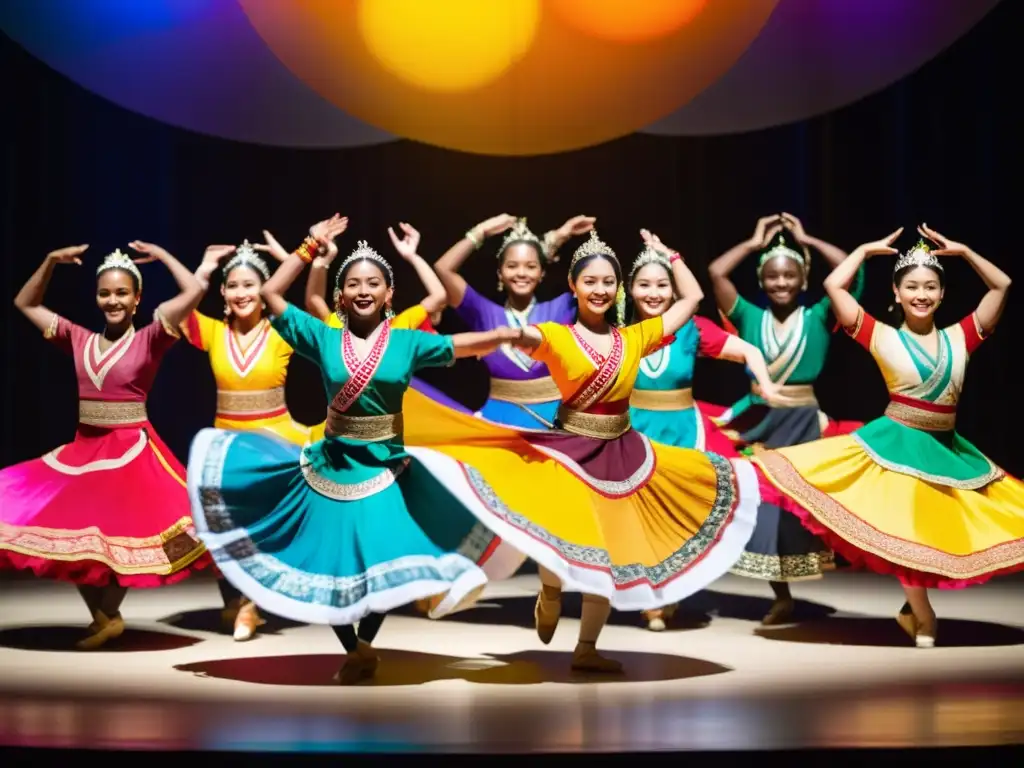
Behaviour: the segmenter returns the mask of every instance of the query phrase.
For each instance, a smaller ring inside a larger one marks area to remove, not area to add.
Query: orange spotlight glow
[[[604,39],[625,43],[637,43],[664,37],[694,20],[707,6],[709,0],[553,0],[551,4],[563,19],[584,32]]]
[[[465,91],[480,87],[498,78],[529,49],[536,30],[540,13],[538,0],[430,0],[360,0],[358,12],[359,29],[370,52],[384,67],[403,80],[424,89],[438,91]]]

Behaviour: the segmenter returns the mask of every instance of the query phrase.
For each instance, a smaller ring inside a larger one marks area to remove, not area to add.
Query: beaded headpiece
[[[512,245],[519,243],[525,243],[535,246],[538,250],[543,261],[557,262],[557,254],[552,254],[551,243],[547,237],[543,240],[530,230],[527,225],[527,221],[524,217],[517,220],[503,240],[497,252],[497,258],[501,259],[506,249]]]
[[[895,265],[894,269],[894,273],[906,267],[927,267],[942,272],[943,268],[936,256],[931,253],[931,249],[924,240],[920,240],[915,246],[900,256]]]
[[[598,237],[596,230],[591,229],[589,238],[575,252],[570,263],[570,272],[581,259],[596,255],[601,255],[609,258],[618,264],[617,256],[614,251]]]
[[[337,273],[335,284],[336,289],[336,293],[341,290],[341,283],[342,277],[349,265],[358,260],[367,260],[372,261],[378,265],[387,275],[389,285],[394,287],[394,275],[391,265],[377,252],[368,245],[367,241],[362,240],[357,242],[357,247],[342,263]]]
[[[801,253],[789,247],[785,242],[784,236],[780,233],[774,246],[763,252],[759,260],[758,267],[758,272],[759,276],[764,265],[768,262],[779,257],[787,258],[795,262],[803,269],[806,276],[809,271],[810,262],[807,253]]]
[[[256,271],[262,276],[264,280],[268,280],[270,276],[270,271],[266,263],[257,253],[247,239],[236,250],[235,255],[229,260],[224,268],[222,273],[225,279],[229,275],[231,271],[238,267],[248,267]]]
[[[140,292],[142,288],[142,276],[140,271],[136,265],[129,256],[123,253],[117,248],[113,253],[106,255],[97,269],[96,273],[97,277],[106,271],[113,269],[120,269],[128,272],[136,279]]]
[[[633,263],[627,279],[627,283],[632,284],[635,274],[644,267],[651,264],[657,264],[664,267],[671,275],[671,263],[668,256],[648,245]]]

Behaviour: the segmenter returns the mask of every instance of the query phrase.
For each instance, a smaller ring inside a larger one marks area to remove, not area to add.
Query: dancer
[[[591,231],[594,217],[577,216],[567,221],[557,230],[549,232],[541,239],[528,229],[525,221],[503,213],[473,227],[435,263],[434,267],[447,292],[448,303],[473,331],[484,331],[503,326],[520,327],[542,322],[569,323],[572,318],[572,295],[566,291],[550,301],[538,302],[534,294],[545,274],[545,267],[557,260],[557,251],[570,237]],[[539,429],[551,427],[560,401],[558,389],[545,366],[512,345],[505,345],[483,359],[491,375],[489,397],[478,414],[491,421],[512,426]],[[468,285],[458,271],[474,250],[479,250],[486,238],[508,231],[498,250],[498,291],[507,291],[508,299],[503,307],[485,298]]]
[[[903,228],[883,240],[860,245],[824,282],[838,319],[848,334],[869,351],[883,373],[891,399],[884,415],[851,434],[756,454],[755,461],[779,491],[780,500],[814,533],[825,538],[844,558],[880,573],[898,576],[908,599],[896,620],[921,649],[935,645],[937,620],[927,594],[927,588],[952,589],[982,583],[996,575],[1024,569],[1024,484],[1008,475],[955,431],[956,411],[968,360],[996,327],[1005,306],[1010,277],[969,248],[921,224],[919,233],[939,247],[934,251],[923,241],[895,261],[892,287],[898,308],[896,325],[888,325],[869,316],[846,287],[867,257],[898,254],[892,246]],[[933,318],[945,295],[946,279],[937,255],[964,258],[989,288],[974,312],[953,325],[938,329]]]
[[[483,354],[524,332],[518,328],[449,336],[393,328],[387,317],[395,286],[389,262],[362,241],[340,266],[340,305],[346,317],[343,329],[333,328],[285,301],[283,293],[313,257],[318,243],[310,236],[263,286],[261,293],[273,316],[272,325],[296,351],[319,365],[330,398],[325,439],[302,449],[257,434],[205,429],[194,439],[189,462],[189,487],[200,532],[228,580],[274,613],[300,621],[331,624],[349,654],[336,679],[345,685],[374,676],[379,659],[371,644],[388,610],[437,594],[439,612],[455,610],[476,600],[487,578],[481,567],[497,543],[447,488],[468,471],[458,466],[450,475],[438,475],[405,452],[402,443],[402,397],[415,369],[453,364],[455,358]]]
[[[777,394],[779,387],[771,380],[762,354],[758,348],[726,332],[708,319],[695,315],[675,333],[670,342],[641,360],[635,386],[630,398],[630,417],[633,427],[655,442],[709,452],[728,457],[740,456],[733,444],[705,414],[693,396],[693,378],[696,357],[701,356],[745,363],[757,382],[763,397],[774,405],[785,405],[786,397]],[[627,279],[634,316],[641,321],[662,315],[682,293],[682,286],[673,285],[672,268],[667,255],[648,244],[634,262]],[[673,615],[677,606],[672,605],[643,613],[649,630],[659,631],[665,630],[665,621]],[[642,236],[650,238],[645,230]]]
[[[769,373],[789,403],[765,403],[760,384],[753,381],[751,393],[715,420],[744,444],[774,448],[810,442],[837,430],[819,408],[813,385],[823,369],[831,336],[829,313],[831,301],[826,297],[809,307],[800,305],[800,296],[807,288],[810,266],[809,246],[819,251],[832,269],[848,257],[841,249],[807,234],[797,217],[787,213],[759,219],[753,237],[726,252],[709,266],[717,305],[741,338],[759,348],[767,360]],[[834,554],[795,519],[772,504],[761,504],[757,527],[746,552],[731,572],[746,577],[769,581],[776,599],[761,623],[771,625],[791,621],[795,606],[788,582],[820,578],[824,572],[835,569]],[[770,305],[764,310],[739,295],[728,275],[750,254],[761,251],[757,271],[758,279]],[[787,231],[803,252],[796,251],[785,244],[783,232]],[[863,275],[858,272],[855,292],[859,295]]]
[[[620,662],[600,656],[595,645],[612,607],[632,612],[670,605],[703,588],[726,572],[740,557],[752,533],[760,498],[756,473],[747,461],[654,443],[630,427],[629,400],[641,361],[692,318],[702,296],[699,285],[679,256],[648,234],[648,245],[666,253],[682,295],[663,314],[620,329],[625,300],[622,270],[613,250],[591,231],[589,240],[573,254],[568,279],[579,310],[574,326],[548,322],[529,326],[516,344],[548,367],[562,397],[555,430],[519,430],[434,407],[428,419],[412,413],[406,422],[406,450],[438,473],[456,477],[459,466],[466,467],[465,481],[448,486],[503,542],[538,563],[543,586],[534,611],[540,641],[550,643],[560,617],[562,589],[583,592],[583,615],[572,667],[580,671],[621,672]],[[489,573],[498,578],[496,565]]]
[[[135,260],[117,250],[103,259],[97,270],[96,302],[106,321],[103,332],[93,333],[46,308],[42,301],[56,265],[81,263],[87,244],[51,251],[14,300],[16,307],[51,341],[74,358],[79,392],[79,421],[74,440],[38,458],[0,471],[0,568],[30,570],[37,576],[75,583],[93,619],[87,634],[76,646],[84,651],[97,648],[125,631],[120,607],[129,587],[148,588],[177,582],[212,562],[195,534],[185,487],[184,470],[149,423],[145,402],[164,354],[178,337],[177,328],[199,302],[203,290],[192,274],[162,247],[134,240],[128,247],[143,255]],[[156,307],[153,321],[136,332],[133,319],[142,301],[142,277],[138,264],[162,261],[177,282],[181,293]]]
[[[269,245],[251,245],[246,241],[240,246],[209,246],[195,275],[206,293],[212,276],[224,259],[228,260],[222,271],[221,295],[224,299],[224,319],[215,319],[194,310],[182,326],[183,335],[192,345],[208,354],[217,389],[217,409],[213,426],[219,429],[242,431],[262,430],[301,446],[309,440],[310,429],[293,421],[285,401],[285,385],[288,369],[294,350],[272,327],[264,312],[265,306],[259,294],[261,286],[270,276],[269,266],[257,253],[256,248],[276,254]],[[251,639],[263,622],[256,605],[237,591],[229,581],[219,578],[218,584],[224,604],[221,615],[222,623],[239,643]],[[329,241],[346,230],[347,219],[319,223],[310,231]]]

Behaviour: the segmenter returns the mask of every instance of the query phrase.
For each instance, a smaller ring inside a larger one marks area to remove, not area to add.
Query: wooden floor
[[[130,594],[123,609],[130,628],[115,644],[91,654],[69,650],[88,619],[71,585],[16,581],[0,585],[0,746],[299,752],[565,752],[679,750],[777,750],[864,747],[1012,746],[1024,740],[1024,581],[1008,579],[968,591],[935,594],[934,601],[940,617],[940,648],[913,649],[891,618],[903,601],[895,581],[864,574],[837,574],[823,581],[796,585],[801,624],[764,630],[757,623],[769,605],[767,585],[729,576],[687,602],[669,631],[654,634],[641,628],[637,615],[614,614],[600,645],[626,665],[621,677],[577,676],[568,670],[579,622],[565,618],[551,646],[541,646],[532,629],[533,575],[494,585],[479,608],[436,623],[409,614],[389,616],[378,639],[383,661],[376,682],[344,689],[330,684],[344,654],[329,628],[274,621],[270,631],[248,643],[236,643],[216,631],[218,592],[210,580]],[[578,598],[566,600],[565,615],[578,617]]]

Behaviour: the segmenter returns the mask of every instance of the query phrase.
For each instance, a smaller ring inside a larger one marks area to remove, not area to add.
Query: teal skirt
[[[204,429],[193,439],[186,476],[197,530],[226,579],[254,602],[271,613],[303,623],[350,625],[371,612],[383,613],[422,598],[446,595],[432,616],[437,617],[466,602],[489,579],[482,566],[501,543],[446,487],[462,478],[438,478],[394,443],[365,443],[332,438],[301,448],[262,433]]]

